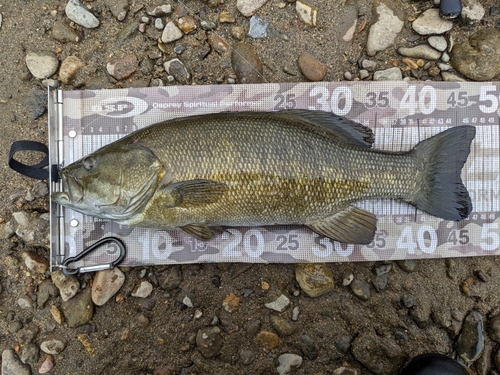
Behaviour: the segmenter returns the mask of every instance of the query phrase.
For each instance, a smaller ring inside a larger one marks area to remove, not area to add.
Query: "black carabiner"
[[[119,238],[113,237],[108,237],[100,240],[96,242],[80,253],[76,256],[65,259],[61,266],[63,273],[67,276],[72,276],[78,273],[91,272],[109,269],[113,268],[122,262],[126,255],[126,248],[123,242]],[[97,248],[108,243],[113,243],[118,246],[119,250],[120,250],[118,258],[114,261],[108,264],[81,267],[72,269],[68,267],[69,264],[80,260],[92,252]]]

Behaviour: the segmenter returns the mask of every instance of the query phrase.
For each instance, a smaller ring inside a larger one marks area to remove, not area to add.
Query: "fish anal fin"
[[[164,187],[163,190],[171,194],[175,199],[175,205],[178,206],[184,204],[204,204],[213,203],[219,200],[220,198],[227,189],[227,185],[218,181],[199,179],[191,180],[177,182]]]
[[[189,224],[179,228],[180,230],[189,236],[191,236],[201,241],[207,241],[211,240],[214,236],[214,234],[210,228],[205,224],[201,223],[197,223],[199,224]]]
[[[309,228],[318,233],[334,240],[346,243],[361,244],[367,244],[371,243],[375,235],[377,219],[372,213],[354,206],[350,206],[346,209],[322,220],[307,224]]]

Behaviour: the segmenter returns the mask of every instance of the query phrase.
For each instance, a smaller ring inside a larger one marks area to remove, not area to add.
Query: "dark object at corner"
[[[463,366],[453,359],[445,355],[434,353],[426,353],[418,356],[414,358],[401,370],[400,375],[475,375],[472,371]]]
[[[441,0],[439,11],[440,9],[440,14],[443,18],[452,19],[457,17],[461,14],[462,8],[461,0]]]

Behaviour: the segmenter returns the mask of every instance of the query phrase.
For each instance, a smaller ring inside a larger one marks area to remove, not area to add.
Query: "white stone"
[[[462,4],[463,8],[462,9],[461,16],[462,20],[468,23],[478,23],[483,18],[485,14],[485,10],[483,6],[476,0],[462,0]]]
[[[148,297],[151,293],[153,289],[152,285],[149,281],[145,280],[141,280],[140,282],[132,292],[131,295],[134,297],[144,298]]]
[[[428,38],[428,42],[430,46],[431,46],[437,50],[442,52],[446,50],[447,46],[447,44],[446,39],[442,36],[432,36]]]
[[[400,47],[397,52],[403,56],[415,58],[420,58],[430,60],[436,60],[441,57],[441,53],[433,48],[426,44],[422,44],[414,47]]]
[[[316,27],[317,13],[317,8],[300,1],[296,1],[296,10],[299,15],[306,25],[310,26],[311,27]]]
[[[29,70],[33,76],[39,79],[44,79],[49,77],[56,73],[59,65],[59,62],[57,58],[52,52],[46,51],[41,51],[39,52],[29,52],[26,57],[26,64]]]
[[[422,13],[412,24],[414,31],[421,35],[443,34],[453,28],[453,22],[449,20],[446,20],[440,17],[439,13],[439,9],[435,8],[431,8]]]
[[[97,28],[100,24],[99,20],[91,13],[86,9],[82,6],[78,0],[69,0],[67,4],[65,9],[66,15],[69,19],[82,26],[86,28]]]
[[[156,18],[155,21],[154,25],[156,29],[161,30],[163,30],[165,26],[162,19],[160,18]]]
[[[280,312],[284,311],[289,304],[290,304],[290,300],[285,295],[281,294],[276,300],[265,304],[265,307]]]
[[[397,67],[393,67],[388,69],[375,72],[373,76],[373,80],[376,81],[389,81],[402,80],[402,74],[401,70]]]
[[[59,289],[62,300],[66,301],[73,297],[80,289],[80,285],[76,277],[72,276],[66,276],[62,271],[58,270],[51,273],[51,277],[53,282],[55,286]]]
[[[125,276],[119,268],[115,267],[115,268],[107,270],[103,270],[96,273],[92,287],[92,299],[95,304],[99,306],[104,305],[110,298],[116,294],[123,284],[125,280]]]
[[[244,16],[249,17],[254,15],[268,0],[238,0],[237,3],[237,8]]]
[[[369,56],[374,56],[377,52],[382,51],[391,46],[394,42],[397,36],[403,27],[404,23],[385,3],[379,3],[374,10],[374,17],[379,18],[370,28],[367,43],[367,52]]]
[[[279,366],[276,368],[277,372],[281,375],[291,374],[293,370],[292,367],[296,368],[301,366],[303,360],[301,356],[294,354],[290,353],[286,353],[281,355],[278,357]]]
[[[445,71],[443,71],[442,70],[441,75],[444,81],[455,82],[466,82],[468,81],[460,77],[454,73]]]
[[[161,38],[163,43],[167,43],[172,42],[181,38],[182,38],[183,34],[181,30],[171,21],[171,22],[167,23],[167,24],[163,30],[162,36]]]

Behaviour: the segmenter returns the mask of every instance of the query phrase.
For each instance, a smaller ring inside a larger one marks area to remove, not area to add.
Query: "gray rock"
[[[368,329],[361,332],[356,338],[352,344],[352,353],[355,359],[365,366],[368,370],[377,375],[396,374],[405,361],[405,356],[402,352],[399,346],[395,343],[393,339],[385,337],[378,337],[376,333],[372,330]]]
[[[50,219],[48,214],[41,214],[37,212],[33,212],[29,213],[24,211],[20,211],[12,214],[12,224],[15,232],[23,241],[27,246],[40,247],[44,247],[48,248],[50,243],[50,236],[49,232],[50,224]]]
[[[360,79],[364,79],[369,77],[370,75],[370,73],[365,69],[361,69],[359,72],[360,76]]]
[[[397,36],[401,31],[403,27],[405,18],[402,5],[399,0],[392,1],[386,0],[378,0],[373,3],[372,12],[372,16],[375,21],[370,27],[368,37],[366,49],[369,56],[374,56],[377,52],[382,51],[391,46],[394,42]]]
[[[366,59],[363,59],[361,62],[361,67],[366,70],[370,72],[376,71],[375,70],[377,66],[377,63],[374,61]]]
[[[430,46],[439,51],[443,52],[445,51],[447,47],[447,43],[446,39],[442,36],[432,36],[427,39],[427,40]]]
[[[500,30],[490,28],[488,29],[483,29],[460,44],[455,45],[451,54],[451,63],[456,70],[468,78],[477,81],[483,81],[490,80],[500,74]]]
[[[406,272],[410,273],[415,271],[417,267],[417,262],[413,259],[405,259],[401,260],[397,260],[396,262],[401,269]]]
[[[46,51],[36,51],[27,53],[25,61],[27,66],[33,76],[39,79],[44,79],[49,77],[56,73],[59,65],[59,61],[56,56],[52,52]]]
[[[40,308],[44,308],[45,304],[48,300],[51,297],[55,297],[59,295],[59,291],[57,287],[51,282],[48,280],[39,285],[37,296],[37,307]]]
[[[196,298],[192,293],[187,290],[180,290],[182,291],[178,294],[176,298],[178,302],[182,303],[186,306],[191,308],[193,307],[197,307],[198,305]]]
[[[187,84],[190,82],[191,76],[188,70],[184,64],[177,57],[168,61],[163,64],[165,69],[169,75],[173,76],[176,81],[181,84]]]
[[[20,358],[23,363],[31,364],[35,364],[38,362],[39,358],[39,350],[40,352],[38,345],[35,343],[31,342],[24,345],[21,349],[20,354]]]
[[[134,55],[130,55],[111,63],[107,63],[106,68],[107,72],[114,78],[119,81],[124,80],[131,76],[138,68],[138,61]]]
[[[385,81],[402,80],[402,74],[401,70],[397,67],[393,67],[388,69],[375,72],[373,76],[373,80],[376,81]]]
[[[162,5],[149,8],[146,9],[147,14],[151,16],[158,17],[163,17],[168,15],[173,12],[172,11],[172,6],[169,4],[166,4]]]
[[[398,48],[398,53],[403,56],[415,58],[420,58],[430,60],[436,60],[441,57],[441,53],[433,48],[426,44],[422,44],[414,47],[402,47]]]
[[[63,301],[67,301],[77,294],[76,293],[80,290],[80,285],[76,277],[72,276],[65,276],[61,270],[56,271],[52,272],[51,277],[54,284],[59,290],[61,297]]]
[[[121,287],[125,281],[125,276],[121,270],[117,267],[109,270],[103,270],[96,273],[92,287],[92,300],[97,306],[101,306],[105,304],[110,298],[116,294]]]
[[[297,321],[300,313],[300,308],[297,306],[295,306],[292,311],[292,321]]]
[[[65,339],[58,335],[53,332],[43,339],[40,344],[40,349],[47,354],[56,355],[62,352],[65,348],[67,343]]]
[[[21,330],[23,326],[21,322],[17,320],[15,320],[11,322],[10,323],[8,326],[8,331],[11,335],[12,334],[16,333]]]
[[[289,301],[288,297],[283,294],[280,294],[277,296],[272,297],[270,302],[266,303],[265,302],[265,307],[280,312],[284,311],[289,305],[290,303],[290,299]]]
[[[86,9],[82,6],[78,0],[69,0],[66,6],[65,11],[66,15],[69,19],[82,26],[86,28],[97,28],[100,24],[99,20],[91,13]]]
[[[315,298],[330,292],[334,289],[334,280],[331,271],[325,263],[304,263],[306,264],[297,263],[295,267],[295,277],[301,288],[309,297]]]
[[[485,10],[478,0],[462,0],[462,10],[460,16],[463,21],[469,23],[478,23],[483,18],[485,14]]]
[[[168,270],[163,273],[162,277],[164,277],[164,278],[161,282],[161,287],[167,290],[171,290],[176,288],[179,286],[183,279],[181,268],[181,267],[177,265],[173,265],[168,268]]]
[[[162,34],[161,39],[163,43],[169,43],[179,39],[182,38],[183,34],[181,30],[174,24],[175,23],[171,21],[169,22],[168,22],[164,29]]]
[[[453,27],[453,22],[449,20],[446,20],[440,17],[439,13],[439,9],[435,8],[431,8],[422,13],[412,24],[414,31],[421,35],[425,35],[442,34],[452,29]]]
[[[488,334],[491,339],[497,343],[500,343],[500,314],[497,314],[490,319],[488,326]]]
[[[134,297],[141,298],[145,298],[149,296],[153,290],[153,285],[147,280],[142,278],[133,290],[131,294],[133,298]]]
[[[137,33],[139,29],[139,22],[135,20],[129,23],[125,26],[122,29],[118,34],[116,38],[116,45],[117,47],[121,47],[126,42],[134,37]]]
[[[348,81],[352,80],[352,73],[348,71],[347,71],[345,72],[344,73],[344,78]]]
[[[34,323],[30,323],[25,327],[21,330],[16,333],[16,339],[18,343],[23,344],[23,345],[34,341],[39,333],[40,331],[40,327]]]
[[[380,264],[375,267],[375,272],[377,276],[380,276],[388,274],[391,270],[392,268],[392,264],[388,263],[390,264]]]
[[[388,284],[388,276],[387,274],[383,274],[383,275],[375,277],[372,283],[374,287],[377,292],[381,292],[381,291],[385,290]]]
[[[77,327],[87,323],[92,319],[94,307],[92,300],[92,294],[91,289],[85,289],[79,293],[71,299],[62,303],[62,310],[66,321],[69,327]]]
[[[27,268],[30,270],[40,274],[44,274],[48,270],[50,263],[48,259],[32,251],[26,251],[22,253],[22,258]]]
[[[29,191],[34,198],[42,198],[48,196],[49,192],[49,190],[47,185],[44,181],[40,181],[36,183],[35,184]]]
[[[471,311],[466,317],[464,321],[463,326],[457,341],[457,355],[467,363],[477,360],[482,353],[484,348],[483,322],[482,315],[476,311]]]
[[[163,20],[160,18],[156,18],[154,24],[155,28],[159,30],[163,30],[165,27]]]
[[[247,35],[253,38],[263,38],[267,37],[267,29],[269,25],[269,21],[262,21],[260,17],[256,15],[255,15],[250,18],[250,25],[249,30]]]
[[[370,297],[370,290],[368,284],[358,279],[354,279],[352,283],[349,285],[354,294],[359,298],[364,301],[367,301]]]
[[[253,362],[255,358],[255,354],[250,350],[246,349],[242,349],[239,354],[240,356],[240,358],[243,364],[244,365],[248,366],[249,365]]]
[[[51,32],[53,38],[61,42],[65,43],[67,42],[78,43],[82,38],[80,34],[69,26],[62,20],[57,20],[53,26]]]
[[[200,21],[200,25],[203,30],[210,31],[215,30],[216,26],[216,25],[214,22],[205,20],[201,20],[203,21]]]
[[[360,375],[361,373],[359,369],[358,368],[348,367],[343,366],[338,368],[333,371],[333,375]]]
[[[129,3],[128,0],[107,0],[106,2],[111,11],[113,15],[117,20],[122,21],[126,18],[129,7]]]
[[[220,329],[216,326],[207,327],[201,328],[198,332],[196,336],[196,341],[197,347],[203,357],[208,358],[212,358],[220,354],[220,352],[223,346],[223,339],[220,333]]]
[[[313,341],[311,337],[309,335],[305,334],[301,336],[300,343],[301,350],[304,355],[310,359],[313,360],[317,358],[319,354],[319,347],[317,343]]]
[[[278,359],[279,366],[276,368],[277,372],[281,375],[290,374],[292,373],[293,369],[297,368],[301,366],[303,360],[301,356],[294,354],[290,353],[286,353],[279,356]]]
[[[354,36],[356,29],[358,17],[358,8],[356,0],[350,0],[346,1],[342,9],[342,16],[337,26],[338,31],[339,29],[339,39],[345,42],[351,42]]]
[[[244,42],[240,42],[233,47],[231,60],[233,69],[238,79],[241,84],[250,83],[260,83],[264,82],[263,75],[263,68],[261,60],[251,45]]]
[[[270,323],[273,328],[279,333],[284,336],[289,336],[293,334],[295,330],[294,328],[287,320],[280,316],[276,315],[271,315],[270,318]]]
[[[448,72],[444,71],[440,73],[444,81],[455,82],[467,82],[467,80],[463,78],[452,72]]]
[[[437,63],[437,67],[442,71],[448,71],[452,69],[451,65],[443,63]]]
[[[31,368],[28,364],[23,364],[19,358],[12,349],[7,349],[2,352],[2,362],[1,371],[2,375],[32,375]]]
[[[268,0],[237,0],[237,8],[241,13],[242,14],[247,17],[253,16]]]
[[[33,311],[34,305],[33,301],[31,298],[26,295],[22,295],[18,297],[17,301],[17,305],[22,309]]]

